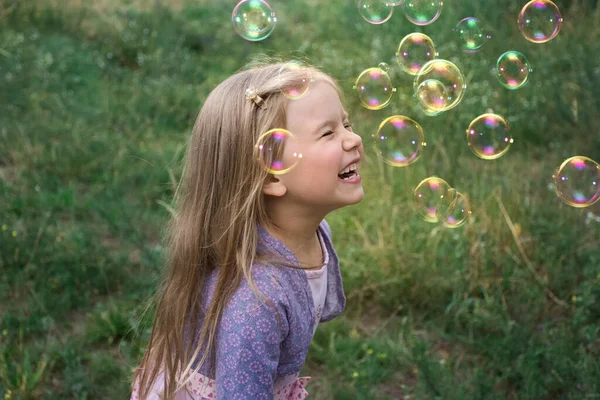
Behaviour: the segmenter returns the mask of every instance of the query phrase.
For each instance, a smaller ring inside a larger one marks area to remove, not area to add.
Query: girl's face
[[[298,163],[289,173],[278,176],[287,189],[285,197],[298,205],[308,206],[318,212],[329,212],[347,205],[358,203],[364,196],[359,170],[363,149],[361,137],[353,132],[346,113],[335,89],[328,82],[317,81],[311,87],[308,93],[300,99],[290,100],[287,109],[287,129],[296,137],[296,144],[291,148],[285,147],[284,160],[288,152],[298,151],[302,156]]]

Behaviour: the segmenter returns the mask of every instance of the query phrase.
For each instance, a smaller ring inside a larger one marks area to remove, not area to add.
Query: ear
[[[274,175],[270,174],[266,180],[263,186],[263,193],[270,196],[281,197],[288,191],[281,179]]]

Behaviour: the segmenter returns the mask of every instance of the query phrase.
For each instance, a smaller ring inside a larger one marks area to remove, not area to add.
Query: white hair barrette
[[[245,94],[247,99],[252,101],[258,106],[262,109],[265,109],[266,107],[264,100],[257,94],[257,89],[254,87],[250,87],[246,89]]]

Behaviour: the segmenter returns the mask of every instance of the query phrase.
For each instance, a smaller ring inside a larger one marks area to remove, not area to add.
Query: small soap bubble
[[[361,103],[365,108],[372,110],[377,110],[383,108],[388,105],[396,89],[392,85],[391,79],[386,71],[381,68],[377,67],[367,69],[360,74],[355,83],[354,88],[357,92]]]
[[[518,17],[517,23],[520,31],[527,40],[534,43],[544,43],[549,41],[555,37],[560,31],[563,19],[557,6],[551,0],[532,0],[523,7]]]
[[[446,109],[448,102],[448,94],[443,83],[435,79],[429,79],[422,82],[418,87],[415,94],[417,97],[422,110],[426,114],[432,116],[438,114]]]
[[[456,26],[453,30],[459,37],[462,47],[465,52],[472,53],[476,52],[492,37],[485,32],[479,19],[472,17],[467,17],[458,22]]]
[[[393,7],[389,5],[387,1],[383,0],[358,0],[358,6],[359,12],[363,19],[372,24],[380,24],[384,23],[390,19],[393,13]]]
[[[232,20],[234,29],[238,35],[249,41],[258,41],[266,39],[274,30],[277,20],[269,4],[263,0],[241,0],[235,7],[232,13]]]
[[[491,113],[487,113],[479,116],[472,121],[466,131],[467,142],[472,152],[477,156],[485,160],[492,160],[500,157],[506,153],[513,142],[510,132],[509,126],[505,119],[498,115]]]
[[[403,38],[399,45],[396,55],[398,64],[402,70],[411,75],[416,75],[425,63],[436,58],[436,51],[433,42],[429,36],[421,33],[411,33]]]
[[[442,199],[436,210],[437,214],[436,215],[443,225],[449,228],[457,228],[463,225],[468,219],[472,213],[468,199],[460,192],[452,188],[448,190],[448,193]]]
[[[524,86],[528,81],[529,75],[532,70],[531,66],[527,58],[521,53],[517,51],[509,51],[504,53],[498,58],[496,68],[496,75],[501,84],[508,89],[515,90]]]
[[[384,62],[382,62],[378,64],[378,68],[382,70],[387,73],[388,73],[390,68],[388,64]]]
[[[402,5],[403,12],[409,21],[416,25],[422,26],[430,24],[437,20],[441,13],[443,2],[435,0],[405,0]]]
[[[279,73],[279,79],[280,77],[282,82],[281,89],[283,94],[290,99],[298,99],[305,95],[308,91],[312,82],[312,78],[310,70],[301,62],[295,60],[284,63],[280,68]],[[292,74],[300,77],[294,80],[294,83],[290,85],[286,75],[292,75]]]
[[[427,96],[418,96],[420,86],[422,90],[431,87],[428,85],[421,87],[424,82],[428,80],[432,80],[441,83],[445,90],[445,99],[446,103],[444,107],[438,110],[437,112],[447,111],[457,106],[462,99],[466,86],[464,77],[462,73],[455,64],[449,61],[441,59],[437,59],[428,62],[424,65],[415,77],[413,85],[414,92],[420,104],[425,111],[430,110],[430,103]],[[433,82],[431,88],[441,87],[437,83]],[[440,90],[443,95],[444,93]]]
[[[436,176],[431,176],[420,182],[415,188],[413,192],[413,196],[416,206],[417,211],[426,222],[435,223],[439,222],[439,219],[437,215],[437,210],[443,203],[444,199],[452,195],[451,188],[449,184],[444,180]]]
[[[402,5],[404,1],[405,0],[395,0],[393,1],[390,0],[386,1],[386,4],[391,7],[398,6]]]
[[[284,129],[272,129],[261,135],[257,141],[254,148],[254,156],[264,170],[271,174],[276,175],[284,174],[292,170],[302,158],[302,154],[298,152],[298,144],[296,139],[292,133]]]
[[[574,156],[566,160],[558,167],[553,176],[555,192],[561,200],[572,207],[581,208],[587,207],[597,202],[600,198],[600,165],[595,161],[587,157],[581,156]]]
[[[396,167],[403,167],[411,164],[418,160],[425,145],[422,127],[415,121],[408,117],[399,115],[395,115],[385,119],[379,126],[377,133],[374,136],[374,143],[378,155],[381,160],[389,165]]]

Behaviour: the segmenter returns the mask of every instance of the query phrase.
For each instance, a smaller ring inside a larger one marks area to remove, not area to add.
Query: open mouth
[[[347,167],[340,173],[338,175],[339,178],[343,180],[351,180],[358,176],[358,165],[357,163],[353,163]]]

